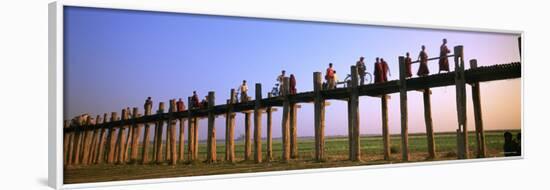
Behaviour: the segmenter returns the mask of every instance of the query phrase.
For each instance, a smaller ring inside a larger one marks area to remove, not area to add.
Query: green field
[[[225,148],[223,140],[217,142],[217,154],[218,162],[209,164],[198,162],[193,163],[183,162],[173,166],[166,164],[160,164],[136,165],[132,164],[122,165],[112,165],[102,164],[86,166],[71,166],[64,169],[64,183],[102,182],[107,181],[143,179],[222,174],[300,169],[334,167],[381,164],[402,163],[400,151],[401,140],[399,135],[391,135],[391,142],[392,152],[390,161],[383,160],[382,136],[361,136],[361,162],[354,162],[348,161],[348,137],[326,137],[325,148],[327,160],[323,162],[313,161],[314,153],[314,141],[313,137],[298,138],[298,157],[288,162],[281,162],[282,144],[280,139],[273,139],[273,157],[274,161],[257,164],[252,161],[244,161],[244,141],[235,141],[235,148],[236,164],[224,163]],[[452,133],[436,133],[435,137],[437,156],[436,160],[451,160],[456,159],[456,135]],[[410,162],[431,161],[426,159],[427,155],[427,142],[425,134],[409,134]],[[485,131],[488,157],[502,157],[503,137],[503,131]],[[469,133],[470,158],[475,158],[476,150],[475,134]],[[206,160],[206,146],[202,141],[199,146],[199,160]],[[262,159],[266,158],[266,143],[264,138],[262,148],[263,152]],[[511,130],[515,137],[519,130]]]

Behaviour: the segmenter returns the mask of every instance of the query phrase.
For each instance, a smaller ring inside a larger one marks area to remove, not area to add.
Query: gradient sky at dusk
[[[143,102],[147,96],[153,97],[155,111],[160,100],[165,102],[173,98],[187,98],[195,89],[202,98],[210,91],[216,91],[216,104],[225,103],[231,88],[237,88],[243,79],[247,79],[252,97],[255,83],[261,83],[264,97],[272,88],[276,78],[282,69],[296,76],[298,92],[311,91],[313,86],[313,72],[325,70],[329,62],[333,62],[341,80],[350,71],[349,66],[355,63],[360,55],[365,57],[368,71],[372,72],[375,57],[384,57],[390,66],[391,74],[390,81],[398,78],[397,57],[409,51],[413,58],[417,57],[421,45],[426,45],[430,57],[438,57],[441,38],[447,38],[451,49],[456,45],[464,45],[465,60],[477,59],[480,66],[520,61],[516,35],[488,33],[404,28],[343,24],[216,16],[72,7],[65,7],[64,48],[64,96],[65,100],[64,115],[66,119],[84,113],[94,115],[119,111],[126,107],[138,107],[143,114]],[[482,110],[485,129],[519,129],[521,125],[521,79],[481,83]],[[454,86],[432,89],[432,114],[435,131],[455,131],[457,126],[455,95]],[[360,134],[381,134],[380,98],[360,97]],[[331,105],[326,108],[326,135],[347,135],[347,104],[342,101],[332,101]],[[409,132],[425,132],[422,95],[419,91],[408,92],[409,112]],[[303,104],[298,113],[298,136],[313,136],[313,104]],[[389,103],[389,125],[391,133],[400,133],[399,94],[392,94]],[[273,113],[273,136],[281,137],[281,112]],[[470,87],[467,85],[468,103],[468,123],[470,131],[474,129]],[[216,121],[217,139],[223,139],[225,118],[220,116]],[[235,137],[244,133],[244,116],[238,113]],[[206,119],[200,122],[200,138],[206,138]],[[438,69],[437,60],[429,65],[431,73],[436,73]],[[262,135],[266,136],[264,114]],[[450,58],[452,71],[455,65]],[[419,65],[413,65],[414,73]]]

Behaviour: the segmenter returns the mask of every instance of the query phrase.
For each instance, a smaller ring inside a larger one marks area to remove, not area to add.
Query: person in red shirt
[[[186,107],[185,109],[185,105],[181,98],[179,98],[179,99],[176,103],[177,111],[180,112],[185,111]]]
[[[406,77],[408,78],[412,77],[412,69],[411,71],[412,59],[410,57],[409,51],[408,53],[407,51],[405,60],[406,72]]]
[[[290,85],[289,83],[290,89],[290,94],[295,94],[297,93],[296,84],[296,80],[294,75],[292,74],[291,73],[289,81]]]
[[[192,103],[191,107],[194,108],[200,108],[200,104],[199,100],[200,101],[196,92],[197,91],[193,91],[193,96],[191,98]]]
[[[384,78],[383,77],[383,73],[382,64],[380,62],[380,57],[379,59],[377,56],[376,61],[374,64],[374,72],[373,72],[375,80],[375,83],[379,83],[383,82]]]
[[[327,68],[325,78],[327,82],[328,86],[328,89],[333,89],[335,88],[334,73],[333,64],[331,63],[329,63],[329,68]]]
[[[421,49],[422,49],[420,53],[419,54],[418,60],[420,61],[420,65],[417,74],[419,76],[426,76],[429,74],[429,70],[427,65],[428,59],[428,55],[425,50],[425,46],[423,45],[422,44]]]

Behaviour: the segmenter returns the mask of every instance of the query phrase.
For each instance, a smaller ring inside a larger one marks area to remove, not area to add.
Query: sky
[[[271,89],[282,69],[296,76],[298,92],[313,91],[313,72],[319,71],[324,72],[329,62],[333,63],[341,81],[350,71],[350,66],[356,62],[360,56],[364,56],[368,72],[373,73],[373,64],[376,57],[384,58],[389,64],[391,73],[390,80],[398,79],[398,57],[409,51],[415,60],[422,44],[426,46],[429,57],[438,57],[442,38],[447,38],[450,50],[456,45],[463,45],[467,69],[469,59],[478,59],[478,66],[509,63],[520,61],[517,35],[481,32],[472,32],[329,23],[172,13],[73,7],[64,7],[64,118],[69,119],[84,112],[94,116],[121,110],[127,107],[138,107],[143,114],[143,101],[149,96],[153,97],[155,111],[160,101],[167,103],[172,98],[188,98],[195,89],[201,98],[214,90],[217,104],[225,103],[229,96],[231,88],[236,88],[246,79],[249,85],[249,95],[254,97],[255,83],[261,83],[264,98]],[[521,79],[488,82],[481,84],[481,105],[485,129],[521,129]],[[455,86],[432,88],[432,115],[435,132],[455,131],[457,126]],[[379,97],[360,97],[360,134],[381,134],[381,101]],[[347,135],[347,102],[335,100],[326,109],[325,135]],[[422,133],[426,131],[424,122],[422,92],[408,91],[409,133]],[[314,136],[313,104],[302,104],[298,112],[298,136]],[[398,134],[400,130],[399,94],[391,94],[388,105],[390,133]],[[471,98],[471,88],[467,85],[467,113],[469,130],[474,130],[474,119]],[[273,137],[281,137],[281,110],[273,114]],[[223,139],[225,131],[225,118],[221,116],[216,118],[217,139]],[[244,135],[244,115],[238,113],[234,136]],[[206,138],[207,122],[205,118],[199,122],[199,135],[202,140]],[[438,73],[437,60],[429,63],[430,73]],[[262,136],[266,137],[266,118],[265,113],[262,117]],[[454,61],[450,58],[450,69],[454,70]],[[413,67],[413,74],[419,68],[417,63]]]

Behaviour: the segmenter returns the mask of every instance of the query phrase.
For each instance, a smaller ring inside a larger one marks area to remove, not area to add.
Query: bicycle
[[[279,83],[275,83],[275,85],[272,89],[270,93],[273,97],[278,96],[279,96],[280,90],[279,92],[279,88],[280,84]]]
[[[347,87],[349,81],[351,81],[351,74],[347,74],[346,79],[345,77],[344,81],[338,82],[336,83],[337,87],[339,85],[343,85],[344,88]],[[372,82],[372,75],[368,72],[365,73],[364,84],[371,84]],[[359,84],[357,85],[361,85],[360,83],[360,79],[358,75],[358,82]]]

